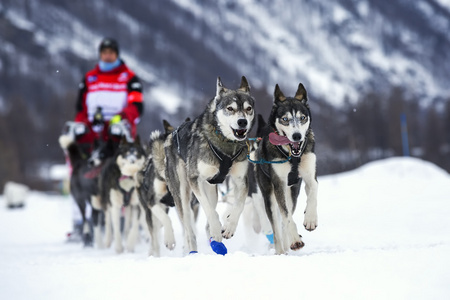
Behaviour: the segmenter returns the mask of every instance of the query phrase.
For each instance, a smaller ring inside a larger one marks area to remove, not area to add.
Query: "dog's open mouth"
[[[247,130],[248,129],[233,129],[234,136],[238,139],[241,140],[246,138]]]
[[[301,149],[300,144],[299,142],[295,142],[293,143],[289,143],[289,145],[291,149],[291,155],[295,157],[299,157],[301,154]]]
[[[289,145],[291,151],[291,155],[295,157],[299,157],[300,156],[302,151],[301,150],[303,142],[292,142],[288,137],[279,135],[274,132],[273,132],[269,134],[269,141],[274,145]]]

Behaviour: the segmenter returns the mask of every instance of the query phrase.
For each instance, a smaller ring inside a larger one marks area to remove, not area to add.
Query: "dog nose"
[[[301,135],[300,133],[294,133],[292,137],[294,141],[298,142],[299,141],[300,141],[302,136]]]
[[[246,127],[248,123],[247,119],[239,119],[237,122],[239,127]]]

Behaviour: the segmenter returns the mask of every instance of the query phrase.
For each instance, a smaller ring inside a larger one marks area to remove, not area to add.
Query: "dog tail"
[[[61,135],[58,140],[61,147],[64,150],[70,161],[70,164],[73,166],[77,161],[85,159],[84,155],[80,148],[76,143],[70,136],[66,135]]]
[[[160,131],[156,131],[151,134],[150,151],[157,174],[163,178],[165,178],[165,152],[164,147],[165,139],[165,135],[159,132]]]

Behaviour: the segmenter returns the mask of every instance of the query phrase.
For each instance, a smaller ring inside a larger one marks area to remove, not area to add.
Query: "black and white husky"
[[[126,245],[128,251],[133,251],[139,236],[139,223],[140,205],[136,189],[136,176],[138,172],[144,165],[146,155],[144,150],[140,143],[139,136],[135,141],[130,142],[124,137],[121,141],[115,156],[108,161],[101,171],[99,179],[99,188],[101,205],[105,211],[106,217],[105,225],[106,243],[107,248],[111,243],[111,223],[113,232],[115,248],[117,254],[123,252],[121,224],[121,218],[122,208],[125,207],[125,227],[124,231],[127,238]]]
[[[92,205],[92,221],[94,228],[99,228],[102,209],[99,204],[98,177],[103,164],[106,160],[114,155],[115,150],[114,146],[110,141],[106,142],[96,142],[90,157],[87,157],[80,147],[76,142],[75,133],[77,127],[84,126],[83,124],[72,122],[66,122],[66,132],[59,137],[59,142],[61,147],[64,151],[69,160],[72,170],[70,180],[70,191],[80,211],[83,220],[82,237],[85,246],[92,246],[93,239],[91,231],[91,225],[86,212],[86,206]],[[100,237],[97,234],[96,238]]]
[[[227,250],[221,238],[230,238],[234,235],[240,215],[244,207],[248,189],[247,169],[248,169],[246,138],[254,123],[254,100],[250,93],[250,88],[245,77],[242,77],[240,86],[237,90],[225,89],[219,77],[217,81],[216,96],[209,103],[203,113],[192,121],[183,123],[168,137],[165,144],[166,162],[166,179],[184,229],[185,251],[191,253],[197,252],[197,244],[193,226],[191,204],[192,199],[191,192],[197,198],[207,217],[207,232],[212,249],[218,254],[226,254]],[[222,226],[216,209],[218,198],[217,184],[222,183],[228,175],[233,186],[235,202],[233,208],[227,216],[224,225]]]
[[[302,248],[304,244],[298,232],[293,216],[296,207],[302,179],[304,180],[307,197],[307,202],[303,223],[306,229],[310,231],[314,230],[318,225],[317,208],[317,199],[318,185],[316,175],[316,156],[314,152],[315,141],[311,125],[311,115],[306,91],[301,82],[294,97],[285,97],[277,84],[274,93],[274,103],[266,126],[262,134],[263,139],[255,154],[257,163],[256,171],[258,184],[263,195],[267,214],[273,228],[275,249],[277,254],[286,253],[289,249],[296,250]],[[278,217],[281,216],[281,223]]]

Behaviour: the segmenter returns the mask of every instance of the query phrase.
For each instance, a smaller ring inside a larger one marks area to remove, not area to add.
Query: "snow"
[[[79,243],[65,243],[65,235],[71,228],[72,203],[69,197],[32,192],[23,210],[6,210],[4,198],[0,197],[0,299],[166,299],[432,299],[447,299],[450,294],[450,234],[450,175],[431,163],[412,158],[392,158],[374,162],[347,173],[319,177],[319,228],[313,232],[307,232],[301,227],[305,196],[302,190],[298,209],[294,216],[306,246],[298,252],[291,252],[287,255],[275,256],[264,237],[253,233],[242,218],[234,238],[225,242],[230,253],[223,257],[213,254],[206,243],[205,218],[201,213],[197,227],[200,254],[183,257],[181,227],[174,211],[170,211],[176,233],[177,246],[173,253],[163,248],[161,258],[147,257],[148,245],[142,241],[135,252],[116,255],[113,250],[83,249]],[[222,213],[226,207],[221,202],[218,209]]]
[[[449,11],[450,11],[450,0],[436,0],[441,6],[445,8]]]

